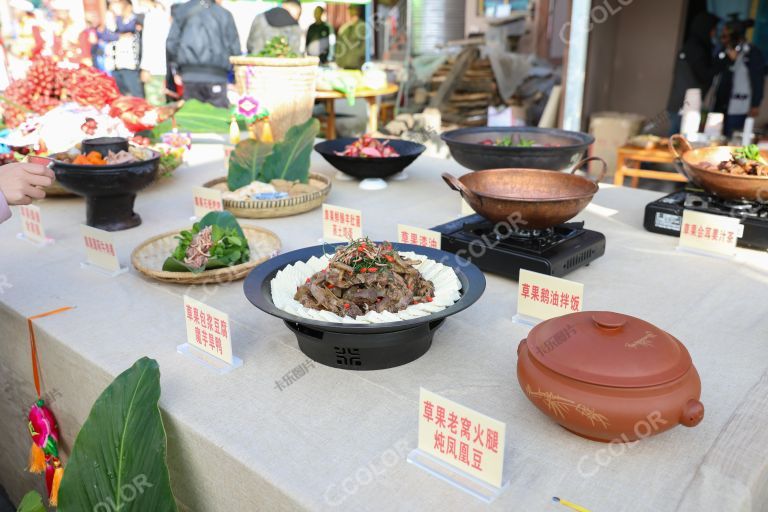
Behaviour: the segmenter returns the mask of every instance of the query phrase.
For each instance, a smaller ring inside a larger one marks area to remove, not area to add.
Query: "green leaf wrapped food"
[[[248,241],[234,216],[228,211],[218,211],[209,213],[198,222],[193,225],[192,229],[183,231],[176,237],[180,242],[171,255],[163,264],[163,270],[173,272],[191,272],[195,273],[242,264],[250,260],[250,252]]]

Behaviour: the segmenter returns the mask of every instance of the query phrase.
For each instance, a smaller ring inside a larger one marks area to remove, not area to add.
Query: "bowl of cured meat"
[[[457,256],[440,250],[404,244],[376,243],[366,238],[346,244],[321,245],[291,252],[274,258],[260,265],[249,274],[244,284],[245,295],[251,303],[261,310],[282,320],[297,338],[300,349],[312,359],[331,367],[356,370],[372,370],[390,368],[408,363],[422,356],[430,348],[435,331],[444,323],[446,318],[467,308],[479,299],[485,288],[485,277],[476,266]]]
[[[150,149],[129,145],[127,139],[108,138],[109,140],[94,139],[83,141],[82,145],[67,152],[52,155],[53,163],[52,168],[59,183],[65,188],[86,198],[86,225],[109,231],[117,231],[131,228],[141,224],[141,218],[133,209],[137,192],[148,186],[156,179],[159,167],[160,154]]]
[[[594,137],[586,133],[547,128],[529,127],[472,127],[447,131],[440,136],[448,146],[451,154],[458,163],[471,170],[479,170],[505,168],[525,168],[549,170],[566,170],[580,160],[588,148],[594,141]]]
[[[315,150],[320,154],[334,167],[341,172],[358,179],[366,179],[375,178],[384,179],[395,175],[403,171],[417,159],[426,149],[424,145],[405,140],[378,138],[364,136],[360,139],[348,138],[343,138],[321,142],[315,146]]]
[[[691,182],[722,198],[730,200],[763,201],[768,200],[768,151],[762,151],[755,145],[742,147],[728,146],[707,147],[694,149],[686,139],[679,135],[672,135],[669,142],[669,147],[682,164],[678,167]]]

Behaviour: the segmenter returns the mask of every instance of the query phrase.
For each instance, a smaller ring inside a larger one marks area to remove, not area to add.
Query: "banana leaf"
[[[66,467],[59,492],[58,508],[60,512],[78,512],[96,510],[118,510],[122,512],[165,512],[178,510],[170,487],[170,480],[166,463],[166,436],[158,404],[160,394],[159,367],[155,360],[144,357],[116,378],[97,399],[76,439]]]
[[[265,161],[272,152],[273,144],[267,143],[252,139],[247,139],[238,143],[232,152],[229,159],[227,183],[229,190],[233,191],[250,184],[258,180]]]
[[[229,134],[231,118],[231,111],[226,108],[221,108],[192,99],[187,101],[175,115],[176,122],[180,131],[195,133]],[[159,138],[162,133],[166,133],[172,129],[171,121],[168,120],[155,127],[152,131],[153,137]]]
[[[207,213],[199,222],[194,224],[192,230],[182,232],[180,243],[181,249],[177,254],[173,254],[165,260],[162,268],[164,271],[201,273],[205,270],[210,270],[227,267],[239,263],[242,258],[245,262],[249,257],[249,250],[248,241],[236,218],[229,211],[216,211]],[[225,249],[224,256],[219,258],[211,257],[203,268],[192,267],[184,262],[181,255],[185,253],[193,236],[208,226],[212,226],[214,240],[219,239],[221,234],[226,231],[234,231],[234,235],[228,237],[228,244],[222,247],[231,246],[231,250]]]
[[[272,152],[265,160],[259,180],[269,184],[272,180],[279,179],[307,183],[309,177],[310,159],[314,144],[320,125],[318,119],[310,118],[306,123],[289,128],[284,140],[274,145]]]
[[[18,507],[17,512],[47,512],[42,500],[40,494],[35,491],[31,491],[24,495]]]

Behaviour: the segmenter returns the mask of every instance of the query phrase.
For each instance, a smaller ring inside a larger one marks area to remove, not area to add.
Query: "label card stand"
[[[512,322],[516,323],[529,326],[534,327],[543,321],[540,319],[518,313],[512,317]]]
[[[217,374],[222,375],[227,374],[243,365],[243,361],[238,357],[233,355],[231,365],[222,360],[215,357],[187,343],[184,343],[177,346],[177,352],[196,362],[202,366],[207,368]]]
[[[17,238],[38,247],[44,247],[55,244],[55,239],[48,237],[43,241],[39,241],[33,240],[29,238],[23,233],[17,233]]]
[[[467,493],[479,499],[487,504],[491,503],[505,491],[509,484],[509,479],[503,478],[501,487],[496,487],[463,472],[417,448],[410,452],[407,457],[407,461],[412,464],[431,474],[435,477],[446,482],[454,487]]]
[[[96,272],[109,277],[115,277],[123,274],[129,271],[129,267],[121,267],[115,271],[111,271],[99,266],[86,261],[80,263],[81,268]]]

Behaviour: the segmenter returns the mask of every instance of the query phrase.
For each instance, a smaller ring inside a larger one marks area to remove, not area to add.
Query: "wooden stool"
[[[641,169],[641,163],[657,163],[673,164],[675,159],[674,155],[666,147],[649,149],[626,145],[618,149],[617,158],[617,167],[614,178],[614,185],[623,186],[625,177],[631,177],[631,187],[637,188],[640,178],[677,182],[688,182],[687,178],[675,171]]]

